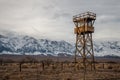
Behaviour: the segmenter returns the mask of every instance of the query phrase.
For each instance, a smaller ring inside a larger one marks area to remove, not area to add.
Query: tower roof
[[[87,18],[95,20],[96,18],[96,14],[91,12],[87,12],[83,13],[73,16],[73,21],[79,21],[83,19],[87,19]]]

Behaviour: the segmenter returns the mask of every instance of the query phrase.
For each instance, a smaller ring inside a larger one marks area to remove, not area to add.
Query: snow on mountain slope
[[[26,36],[18,36],[16,37],[0,37],[0,53],[16,53],[23,54],[27,53],[29,54],[33,54],[37,52],[39,54],[43,53],[46,54],[50,54],[55,55],[59,53],[72,53],[74,49],[73,50],[73,45],[70,44],[70,43],[63,41],[53,41],[45,39],[36,39],[32,37]]]
[[[120,41],[100,41],[102,42],[98,41],[100,42],[97,41],[95,42],[94,43],[94,51],[96,56],[110,55],[116,55],[120,56]]]
[[[43,54],[45,55],[50,54],[55,56],[60,53],[68,54],[73,55],[74,55],[75,48],[74,45],[71,44],[65,41],[53,41],[46,39],[36,39],[32,37],[28,36],[14,36],[8,37],[1,35],[0,36],[0,53],[3,54],[9,53],[14,54]],[[94,41],[94,52],[96,56],[112,55],[116,55],[120,56],[120,41]]]

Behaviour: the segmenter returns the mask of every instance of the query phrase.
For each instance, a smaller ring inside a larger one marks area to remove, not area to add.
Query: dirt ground
[[[84,73],[84,70],[82,65],[78,64],[75,65],[75,63],[67,62],[60,62],[48,63],[50,64],[46,63],[38,62],[40,63],[22,63],[20,67],[20,63],[5,63],[1,65],[0,66],[0,80],[120,80],[120,63],[96,63],[95,66],[96,64],[96,68],[95,70],[91,70],[89,66],[86,67],[88,67],[86,71],[86,73]],[[21,66],[21,71],[20,69]]]

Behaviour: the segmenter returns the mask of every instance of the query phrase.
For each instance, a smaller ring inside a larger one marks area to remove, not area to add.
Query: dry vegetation
[[[1,63],[0,66],[0,80],[83,80],[84,72],[83,67],[82,65],[73,63],[68,61],[60,62],[54,61],[50,59],[46,60],[44,60],[37,62],[24,62],[26,61],[19,62],[9,63],[11,62]],[[114,62],[109,62],[105,63],[96,63],[96,70],[91,72],[90,67],[87,69],[86,76],[85,75],[86,79],[84,80],[120,80],[120,63]]]

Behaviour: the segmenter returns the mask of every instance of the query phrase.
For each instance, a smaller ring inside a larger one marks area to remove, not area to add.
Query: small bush
[[[31,68],[36,69],[38,67],[35,65],[31,65]]]
[[[113,69],[113,67],[112,66],[108,66],[108,69]]]
[[[8,73],[3,76],[3,80],[9,80],[10,76]]]
[[[26,68],[30,67],[26,64],[22,65],[22,68]]]

